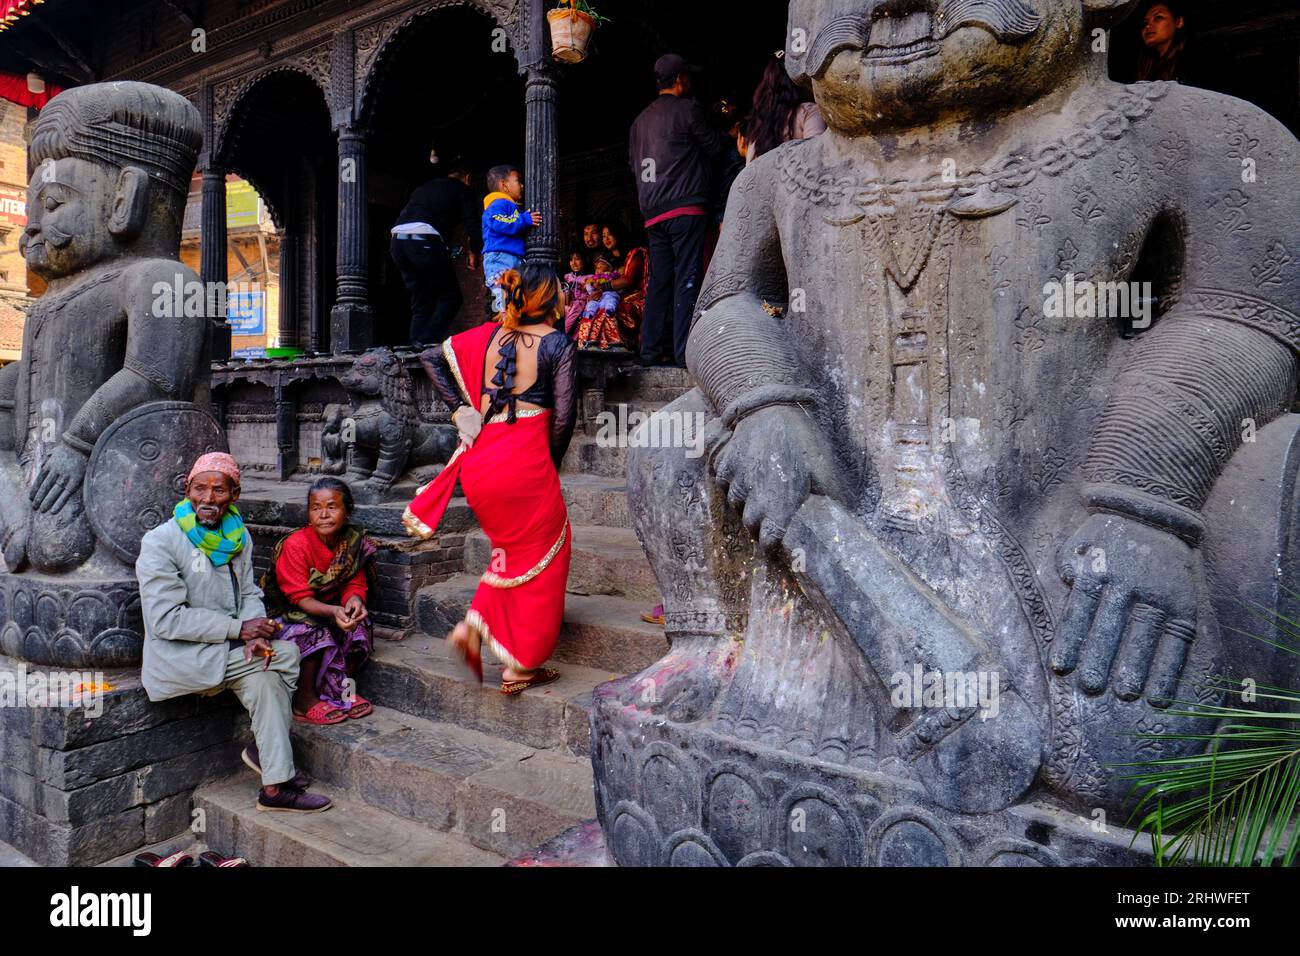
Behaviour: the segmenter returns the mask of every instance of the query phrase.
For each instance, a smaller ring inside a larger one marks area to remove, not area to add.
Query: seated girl
[[[569,254],[569,272],[564,275],[567,303],[564,327],[567,334],[571,336],[581,318],[589,296],[586,290],[586,279],[590,273],[590,260],[586,248],[574,248]]]
[[[371,654],[373,646],[366,601],[375,590],[375,545],[363,532],[348,523],[353,510],[352,492],[343,481],[325,476],[311,484],[307,498],[308,525],[279,540],[273,552],[272,563],[262,582],[268,616],[284,624],[279,639],[297,643],[301,658],[298,686],[293,701],[294,720],[323,726],[363,717],[373,712],[373,704],[355,693],[354,675]]]

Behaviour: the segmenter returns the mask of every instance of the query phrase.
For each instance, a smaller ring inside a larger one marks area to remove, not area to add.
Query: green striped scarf
[[[223,517],[219,533],[199,525],[192,503],[187,498],[180,501],[174,508],[173,516],[189,540],[208,557],[214,566],[220,567],[225,565],[243,550],[246,532],[244,522],[237,508],[232,504]]]

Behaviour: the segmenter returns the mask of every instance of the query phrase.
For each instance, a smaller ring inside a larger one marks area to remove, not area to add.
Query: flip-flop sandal
[[[559,679],[560,673],[552,667],[541,667],[529,679],[509,681],[502,680],[501,693],[510,696],[516,695],[528,689],[551,683]]]
[[[226,858],[213,851],[207,851],[199,855],[199,867],[226,868],[235,868],[250,867],[246,859],[238,857],[234,858]]]
[[[318,726],[326,726],[338,724],[347,720],[346,714],[324,701],[320,701],[313,705],[305,715],[293,714],[293,721]]]
[[[372,702],[358,695],[353,698],[352,706],[345,712],[348,719],[358,719],[363,718],[373,713],[374,708]]]
[[[642,613],[641,618],[644,622],[655,625],[664,626],[665,622],[663,604],[655,606],[653,610],[647,613]]]
[[[183,851],[180,851],[165,857],[149,852],[138,853],[133,860],[133,866],[151,868],[168,868],[191,867],[196,865],[193,857]]]

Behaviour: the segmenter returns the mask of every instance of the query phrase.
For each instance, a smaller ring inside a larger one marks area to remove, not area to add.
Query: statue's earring
[[[147,172],[139,167],[127,166],[120,171],[116,192],[108,225],[109,230],[116,238],[127,240],[135,238],[144,227],[147,216],[147,208],[151,183]]]

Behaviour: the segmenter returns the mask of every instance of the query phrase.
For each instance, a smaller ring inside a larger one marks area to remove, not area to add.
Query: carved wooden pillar
[[[296,220],[290,219],[286,223],[280,239],[279,254],[279,286],[280,290],[279,313],[279,345],[285,348],[295,348],[299,346],[300,337],[298,325],[299,319],[299,265],[298,261],[299,247],[298,225]]]
[[[224,168],[211,163],[202,172],[201,213],[201,251],[200,277],[205,289],[211,289],[213,283],[227,283],[227,226],[225,176]],[[225,313],[210,318],[209,341],[209,358],[214,361],[227,360],[231,354],[231,336]]]
[[[525,207],[543,213],[543,226],[529,232],[527,258],[559,268],[562,256],[560,237],[558,173],[557,83],[549,46],[545,0],[524,0],[526,49],[518,52],[525,76],[526,136]]]
[[[527,257],[531,261],[540,261],[558,268],[561,258],[559,230],[558,151],[556,114],[557,88],[554,72],[545,66],[528,69],[526,91],[526,208],[539,210],[543,216],[543,225],[529,232]]]
[[[338,213],[336,286],[338,295],[330,316],[331,353],[359,352],[370,348],[373,342],[373,317],[368,300],[368,218],[365,170],[366,139],[364,130],[349,124],[338,131]]]

